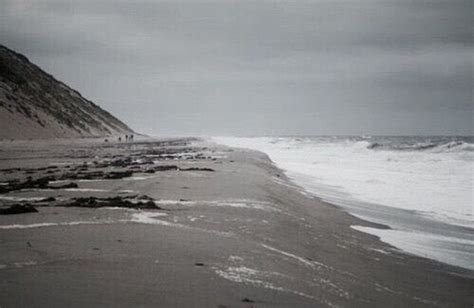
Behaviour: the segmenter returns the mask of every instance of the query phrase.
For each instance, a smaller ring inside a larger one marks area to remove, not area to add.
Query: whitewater
[[[342,207],[353,215],[365,220],[386,225],[392,228],[387,230],[357,226],[352,228],[378,236],[381,240],[407,252],[465,268],[474,269],[474,225],[473,221],[474,193],[474,137],[374,137],[263,137],[247,138],[225,137],[213,138],[216,142],[230,146],[258,150],[266,153],[295,182],[312,194],[328,202]]]

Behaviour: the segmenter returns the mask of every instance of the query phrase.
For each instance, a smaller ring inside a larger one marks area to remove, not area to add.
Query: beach
[[[354,225],[353,228],[378,236],[381,240],[406,252],[463,268],[474,270],[474,248],[473,197],[474,178],[473,174],[474,162],[473,141],[472,137],[452,136],[446,137],[392,136],[299,136],[295,137],[213,138],[219,143],[234,147],[248,148],[266,153],[275,164],[294,182],[311,194],[329,203],[339,206],[352,215],[361,219],[390,227],[388,228],[371,228]]]
[[[474,271],[408,254],[352,227],[387,228],[352,216],[340,208],[315,197],[293,182],[263,152],[229,147],[196,138],[162,139],[142,139],[132,143],[87,139],[40,141],[0,141],[0,203],[2,209],[25,209],[24,203],[38,212],[0,216],[0,307],[64,307],[103,306],[126,307],[135,306],[178,307],[471,307],[474,303]]]

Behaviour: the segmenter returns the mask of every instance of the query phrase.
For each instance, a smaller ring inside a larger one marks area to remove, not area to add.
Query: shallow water
[[[260,138],[214,138],[217,142],[231,146],[254,149],[267,153],[278,166],[286,171],[287,175],[309,192],[329,202],[343,207],[351,213],[366,220],[387,225],[394,229],[389,231],[374,229],[357,229],[380,237],[384,241],[408,252],[466,268],[474,268],[470,260],[474,259],[473,189],[474,185],[474,138],[470,137],[293,137],[275,138],[264,137]]]

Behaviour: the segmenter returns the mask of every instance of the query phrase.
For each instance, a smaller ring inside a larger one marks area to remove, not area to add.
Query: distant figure
[[[129,140],[129,136],[127,135],[125,135],[126,141],[127,143]]]
[[[133,133],[131,136],[130,134],[130,141],[133,142],[134,137]]]
[[[118,138],[119,143],[120,142],[122,141],[122,140],[120,136]]]
[[[107,143],[108,141],[108,139],[105,139],[104,142]]]

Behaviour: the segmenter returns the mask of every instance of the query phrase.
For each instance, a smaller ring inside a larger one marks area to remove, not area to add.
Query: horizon
[[[136,307],[369,307],[470,306],[474,303],[474,99],[474,53],[473,0],[4,0],[0,0],[0,222],[2,290],[0,306],[49,307],[75,306]]]
[[[171,138],[175,137],[179,138],[186,137],[207,138],[218,137],[224,137],[247,138],[263,138],[263,137],[273,138],[282,137],[280,138],[305,137],[356,137],[361,138],[384,137],[405,137],[409,138],[412,137],[435,138],[474,138],[474,135],[364,135],[366,134],[358,135],[303,135],[152,135],[142,134],[138,132],[134,133],[150,137],[165,138],[169,137]]]
[[[355,5],[350,1],[252,1],[140,1],[132,4],[125,1],[77,1],[73,0],[19,1],[8,0],[0,15],[0,41],[8,47],[23,54],[40,67],[123,121],[133,129],[143,134],[159,136],[271,136],[294,135],[358,136],[365,135],[392,136],[474,136],[474,104],[472,100],[473,75],[471,58],[474,50],[470,13],[473,2],[461,0],[447,2],[431,1],[417,3],[365,0]]]

